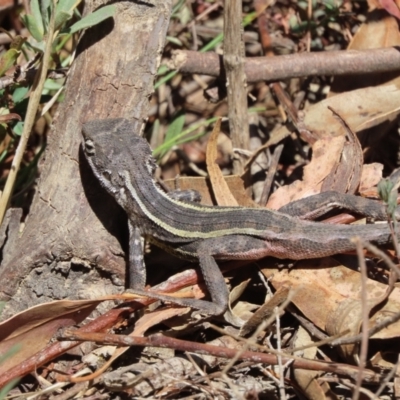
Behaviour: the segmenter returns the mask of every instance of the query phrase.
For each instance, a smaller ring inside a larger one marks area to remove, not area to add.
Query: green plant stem
[[[29,100],[23,132],[15,154],[7,180],[0,201],[0,225],[2,222],[13,192],[17,174],[19,170],[23,156],[29,137],[30,133],[35,122],[38,108],[45,81],[47,76],[49,61],[51,54],[54,31],[54,21],[55,7],[53,4],[49,25],[45,49],[40,67],[36,74]]]

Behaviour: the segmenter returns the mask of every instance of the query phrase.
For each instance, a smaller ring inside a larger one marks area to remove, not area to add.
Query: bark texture
[[[84,159],[81,147],[81,127],[87,120],[117,117],[124,117],[134,121],[137,131],[141,130],[146,120],[155,76],[160,60],[170,16],[171,0],[150,2],[130,2],[116,3],[117,13],[113,18],[85,32],[79,45],[76,58],[67,82],[64,102],[59,107],[48,142],[48,147],[43,163],[36,193],[22,234],[3,257],[0,273],[0,299],[9,301],[2,318],[40,302],[65,298],[89,298],[121,290],[125,281],[125,259],[122,248],[126,248],[127,227],[125,214],[97,183]],[[87,0],[85,12],[90,12],[103,4]]]

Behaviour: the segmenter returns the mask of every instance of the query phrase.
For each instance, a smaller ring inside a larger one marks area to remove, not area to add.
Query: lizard
[[[358,236],[377,245],[388,244],[392,239],[389,223],[366,225],[335,225],[303,220],[279,211],[260,208],[208,206],[195,202],[182,201],[177,195],[164,192],[153,177],[157,166],[148,142],[133,131],[131,122],[123,117],[114,119],[94,120],[85,123],[82,129],[84,154],[95,176],[103,187],[111,194],[127,214],[129,230],[129,284],[131,293],[194,308],[210,315],[220,315],[227,309],[229,292],[216,260],[255,260],[270,256],[282,259],[296,260],[322,257],[355,250],[355,245],[351,239]],[[178,298],[145,290],[146,276],[143,254],[142,237],[154,244],[180,257],[199,262],[201,271],[212,301],[198,299]],[[357,205],[376,218],[386,219],[385,206],[378,201],[363,199],[358,196],[347,195],[347,206],[357,212]],[[293,214],[299,210],[293,206]]]

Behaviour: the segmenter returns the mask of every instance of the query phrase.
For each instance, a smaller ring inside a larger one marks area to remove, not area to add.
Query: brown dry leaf
[[[145,332],[154,326],[165,321],[174,317],[178,317],[188,313],[192,309],[188,307],[178,308],[180,307],[166,307],[168,308],[163,308],[144,315],[137,321],[135,325],[135,329],[131,336],[144,336]]]
[[[314,371],[295,368],[293,374],[297,383],[305,395],[306,399],[314,400],[335,399],[337,398],[333,392],[331,392],[329,384],[326,382],[319,383],[316,378],[321,374],[317,371]],[[295,348],[303,347],[312,343],[312,339],[308,332],[300,325],[294,343]],[[293,355],[310,359],[315,359],[317,352],[317,347],[310,347],[298,353],[296,351]]]
[[[216,163],[217,155],[217,144],[218,136],[220,132],[221,122],[221,118],[216,122],[207,144],[206,159],[207,169],[211,183],[213,192],[218,206],[239,206],[236,200],[230,191],[228,186],[221,171],[219,167]]]
[[[317,132],[324,139],[315,143],[313,147],[313,158],[309,165],[305,168],[303,181],[296,181],[291,185],[280,188],[272,195],[268,203],[268,207],[275,209],[291,201],[319,193],[322,186],[322,180],[326,178],[334,166],[337,159],[341,155],[340,143],[330,142],[328,138],[344,141],[345,129],[335,117],[329,108],[335,109],[346,122],[353,131],[358,132],[363,129],[371,127],[393,118],[400,113],[400,91],[395,84],[383,86],[360,89],[334,96],[312,106],[306,113],[304,123],[310,131]],[[343,136],[343,139],[336,139],[337,136]]]
[[[249,316],[250,311],[248,310],[254,309],[254,305],[248,303],[242,302],[238,305],[237,303],[232,309],[231,304],[236,302],[241,296],[247,287],[251,280],[248,279],[243,281],[232,289],[229,294],[229,301],[228,306],[229,310],[234,317],[238,318],[237,321],[239,326],[243,326],[244,322]]]
[[[377,9],[372,12],[368,13],[366,21],[360,26],[353,38],[348,47],[349,50],[357,50],[400,46],[400,36],[398,22],[394,17],[389,15],[386,11]],[[391,83],[399,84],[399,72],[396,71],[391,73],[359,74],[352,76],[350,80],[348,76],[338,77],[334,78],[329,96],[334,96],[335,94],[356,89],[381,85]]]
[[[320,102],[309,108],[306,112],[304,122],[308,129],[323,136],[335,136],[341,133],[343,130],[340,123],[331,112],[328,107],[334,109],[343,118],[353,131],[357,132],[380,124],[385,121],[398,115],[400,111],[400,89],[395,83],[389,85],[364,88],[336,95]]]
[[[336,137],[321,139],[315,142],[312,148],[313,150],[312,160],[304,169],[303,180],[298,180],[289,185],[278,188],[270,197],[266,207],[272,209],[278,209],[291,202],[297,200],[316,194],[320,193],[323,182],[329,176],[330,172],[334,169],[341,154],[345,143],[345,136],[338,136]]]
[[[373,163],[371,164],[364,164],[363,166],[360,184],[358,191],[362,194],[363,192],[375,187],[383,177],[382,175],[383,169],[383,165],[380,163]]]
[[[200,193],[202,199],[201,203],[205,205],[215,205],[215,201],[213,201],[213,197],[210,181],[208,178],[200,177],[180,177],[177,179],[169,179],[163,182],[169,190],[174,190],[176,183],[181,190],[193,189]],[[224,179],[228,186],[230,192],[235,198],[237,202],[240,206],[251,207],[260,207],[252,201],[247,194],[245,189],[243,180],[239,176],[233,175],[231,176],[225,176]]]
[[[297,290],[292,302],[300,309],[302,313],[321,329],[329,331],[332,335],[349,329],[354,334],[358,333],[361,322],[360,304],[361,290],[361,281],[359,272],[354,271],[341,265],[332,258],[325,258],[321,260],[307,260],[297,263],[295,269],[289,271],[267,268],[262,270],[263,274],[267,277],[276,290],[283,285],[291,285],[292,290]],[[400,309],[400,288],[395,288],[383,306],[370,319],[371,327],[383,319],[395,315]],[[367,283],[368,303],[369,308],[380,302],[387,291],[387,285],[368,279]],[[398,321],[376,334],[372,337],[378,339],[400,337],[400,322]]]
[[[387,351],[383,352],[379,351],[372,356],[369,361],[371,367],[383,370],[384,369],[388,369],[386,370],[392,369],[395,365],[395,360],[397,361],[398,356],[398,352],[396,352],[394,348],[392,351]]]
[[[80,323],[96,308],[98,304],[109,298],[105,298],[100,300],[87,300],[75,301],[63,300],[46,303],[33,307],[14,316],[0,324],[0,357],[15,346],[20,346],[18,352],[0,364],[0,374],[5,371],[22,362],[26,359],[44,348],[52,337],[59,329]]]
[[[323,192],[332,190],[341,193],[347,193],[354,194],[359,186],[361,177],[363,161],[363,152],[359,141],[357,137],[347,124],[335,110],[332,110],[345,130],[347,140],[344,144],[343,150],[334,167],[323,183],[321,190]]]
[[[397,18],[400,19],[399,1],[389,0],[368,0],[368,4],[371,10],[372,9],[383,9],[385,10],[392,15]]]
[[[340,124],[329,109],[329,107],[333,109],[340,114],[354,132],[358,133],[362,130],[379,125],[386,121],[394,119],[400,112],[399,100],[400,98],[400,85],[392,83],[384,86],[369,87],[355,90],[335,95],[313,105],[305,110],[304,125],[312,132],[322,138],[336,136],[341,134],[342,128]],[[274,132],[273,136],[265,146],[275,144],[283,138],[288,136],[290,132],[286,126],[283,126]]]
[[[0,123],[4,123],[5,122],[7,123],[11,121],[16,120],[21,121],[22,119],[20,115],[15,113],[11,113],[4,115],[0,115]]]

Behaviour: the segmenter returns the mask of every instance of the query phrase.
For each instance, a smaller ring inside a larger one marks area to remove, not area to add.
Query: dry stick
[[[285,390],[284,377],[284,370],[282,360],[282,358],[279,354],[277,357],[278,362],[279,378],[279,384],[278,386],[281,400],[285,400],[286,398]],[[274,310],[276,326],[277,349],[277,351],[282,352],[281,341],[280,320],[279,313],[280,315],[279,308],[275,306]]]
[[[378,389],[375,393],[376,398],[378,398],[379,399],[381,394],[385,388],[396,374],[398,370],[398,368],[400,364],[400,360],[397,361],[397,362],[386,375],[384,379],[382,381]]]
[[[247,58],[244,66],[247,82],[252,83],[265,81],[269,82],[298,77],[317,76],[324,75],[333,76],[352,75],[381,72],[400,71],[400,49],[395,47],[377,49],[332,51],[286,55],[282,55],[268,58],[262,57]],[[212,52],[202,53],[191,51],[176,50],[169,63],[170,67],[178,70],[183,73],[200,74],[216,77],[221,75],[222,56]]]
[[[14,156],[10,171],[0,200],[0,225],[2,222],[6,211],[13,192],[15,181],[23,156],[35,119],[43,88],[47,75],[48,66],[52,47],[54,32],[54,20],[55,6],[53,5],[48,29],[48,33],[43,57],[40,68],[39,68],[34,81],[31,94],[29,101],[22,135]]]
[[[265,0],[254,0],[254,6],[257,13],[257,21],[261,42],[264,55],[268,58],[270,57],[274,57],[274,53],[272,50],[272,43],[271,38],[267,29],[268,23],[265,12],[266,4]],[[278,99],[280,104],[278,108],[282,118],[285,122],[286,118],[285,112],[282,108],[286,108],[286,102],[290,104],[290,100],[286,101],[287,97],[284,92],[279,82],[273,82],[270,87],[270,88]],[[297,117],[297,110],[295,109],[293,110],[288,110],[291,117],[293,117],[292,120]]]
[[[229,126],[233,147],[248,150],[249,148],[249,131],[247,111],[247,103],[246,78],[244,68],[244,51],[242,22],[242,4],[241,0],[230,0],[225,2],[224,9],[224,54],[223,61],[226,73]],[[238,158],[233,160],[233,173],[241,176],[244,171],[244,167],[242,159]]]
[[[356,245],[356,249],[359,262],[360,269],[361,275],[361,296],[362,330],[362,336],[360,349],[359,366],[359,373],[357,376],[356,382],[353,393],[352,400],[359,400],[360,389],[362,382],[362,375],[365,368],[367,358],[368,346],[369,311],[367,293],[367,269],[362,244],[360,239],[356,238],[354,241]]]
[[[268,197],[271,191],[272,184],[279,164],[279,160],[283,150],[283,144],[279,144],[274,150],[269,169],[268,168],[268,173],[267,178],[264,184],[262,195],[260,201],[260,205],[264,207],[267,203]]]
[[[65,330],[63,336],[58,340],[76,340],[85,341],[87,340],[102,344],[107,344],[123,346],[138,346],[143,347],[148,346],[166,348],[170,348],[181,351],[186,351],[201,354],[213,355],[219,357],[231,359],[237,356],[238,350],[215,346],[207,344],[197,343],[187,341],[164,336],[160,334],[153,335],[146,337],[134,337],[125,335],[121,335],[97,333],[83,333],[77,331]],[[310,370],[323,371],[335,373],[340,375],[349,376],[354,380],[359,372],[359,368],[354,366],[345,364],[306,359],[296,359],[293,360],[292,367]],[[248,360],[257,363],[266,363],[272,365],[277,365],[277,359],[276,355],[247,351],[243,352],[239,351],[241,354],[239,359],[244,360]],[[366,369],[363,372],[363,379],[368,382],[378,382],[381,375]],[[282,355],[282,362],[287,363],[294,358]]]

